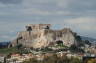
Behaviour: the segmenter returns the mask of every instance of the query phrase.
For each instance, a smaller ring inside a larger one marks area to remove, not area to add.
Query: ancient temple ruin
[[[14,41],[12,45],[15,46],[17,44],[22,44],[23,46],[37,48],[43,48],[49,46],[50,46],[51,43],[55,43],[59,41],[62,41],[64,45],[68,46],[69,47],[72,45],[77,43],[75,37],[76,34],[73,32],[71,32],[73,31],[68,28],[66,28],[59,30],[54,30],[50,28],[51,26],[51,24],[30,24],[26,26],[26,30],[24,31],[19,32],[18,35],[18,36]]]

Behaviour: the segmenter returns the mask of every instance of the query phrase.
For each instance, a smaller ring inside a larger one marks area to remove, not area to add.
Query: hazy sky
[[[0,41],[5,41],[14,39],[16,37],[16,33],[20,31],[24,30],[24,26],[27,24],[31,24],[46,23],[46,24],[48,23],[53,24],[53,27],[51,27],[57,29],[61,28],[60,29],[64,27],[66,27],[70,28],[74,31],[81,35],[91,37],[96,38],[96,0],[0,0]]]

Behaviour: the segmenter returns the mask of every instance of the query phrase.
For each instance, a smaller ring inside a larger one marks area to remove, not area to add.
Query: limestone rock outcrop
[[[72,30],[68,28],[65,28],[61,30],[54,30],[50,29],[51,25],[49,24],[30,24],[26,26],[26,31],[22,31],[18,33],[18,37],[15,39],[15,43],[12,44],[15,45],[13,44],[17,45],[15,44],[21,44],[26,47],[40,48],[44,48],[45,47],[50,46],[50,43],[56,43],[58,41],[62,41],[64,45],[65,45],[69,47],[74,44],[77,44],[76,37],[75,39],[76,33],[74,32],[72,32]]]

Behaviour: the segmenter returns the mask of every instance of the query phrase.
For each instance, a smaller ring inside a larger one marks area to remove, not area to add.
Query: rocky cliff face
[[[65,45],[69,47],[74,44],[77,44],[77,42],[75,38],[76,34],[73,32],[71,32],[73,31],[67,28],[65,28],[61,30],[54,30],[50,29],[50,24],[38,24],[36,25],[27,25],[26,27],[26,31],[19,32],[18,35],[17,39],[16,39],[14,44],[13,42],[13,45],[17,43],[18,44],[22,44],[23,46],[37,48],[43,48],[51,45],[49,44],[52,43],[56,43],[58,41],[62,41],[64,45]]]

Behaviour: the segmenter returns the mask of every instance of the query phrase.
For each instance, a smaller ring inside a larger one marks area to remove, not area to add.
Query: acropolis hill
[[[14,46],[18,44],[21,44],[26,47],[41,48],[48,47],[46,46],[51,46],[57,43],[57,42],[61,42],[65,45],[69,47],[74,44],[77,45],[79,44],[77,43],[79,43],[76,39],[77,34],[70,29],[69,28],[65,28],[60,30],[56,30],[50,29],[51,25],[52,24],[30,24],[26,26],[26,30],[24,31],[22,31],[18,33],[18,37],[12,42],[12,46]]]

